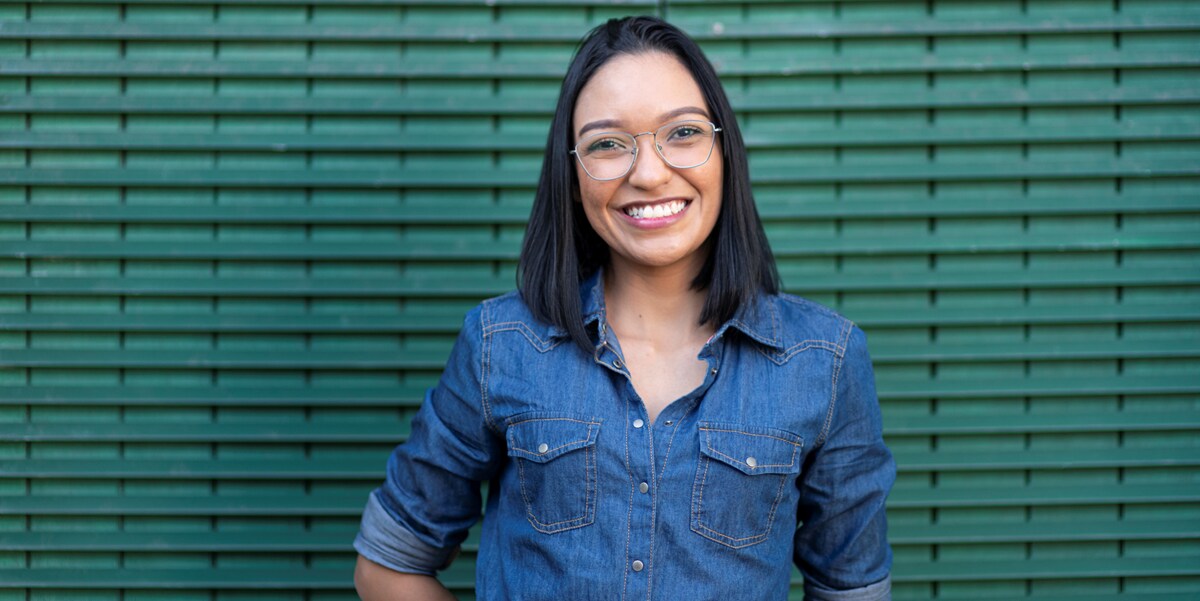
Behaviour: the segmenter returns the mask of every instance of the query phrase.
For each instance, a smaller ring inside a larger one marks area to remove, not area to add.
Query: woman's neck
[[[714,333],[710,324],[700,325],[699,320],[706,298],[706,291],[692,289],[692,283],[699,270],[699,265],[682,264],[662,267],[633,266],[614,260],[606,270],[604,286],[607,320],[620,339],[647,343],[656,348],[695,347]]]

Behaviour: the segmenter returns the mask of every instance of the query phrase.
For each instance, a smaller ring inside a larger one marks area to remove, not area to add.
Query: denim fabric
[[[479,484],[489,482],[477,567],[477,595],[480,600],[558,600],[671,599],[772,600],[787,598],[793,562],[804,573],[806,599],[836,601],[889,600],[891,552],[887,542],[884,503],[896,475],[893,460],[881,437],[881,418],[864,334],[852,322],[819,305],[791,295],[762,296],[717,330],[698,356],[711,367],[700,387],[666,407],[652,425],[631,383],[617,340],[606,326],[601,274],[580,286],[586,322],[595,350],[585,354],[562,330],[535,320],[516,292],[486,301],[468,314],[439,385],[429,392],[413,423],[411,436],[389,458],[386,480],[370,498],[355,547],[365,558],[398,571],[431,574],[446,565],[484,509]]]

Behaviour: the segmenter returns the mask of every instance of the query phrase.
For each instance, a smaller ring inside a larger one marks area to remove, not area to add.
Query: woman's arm
[[[836,384],[827,419],[826,431],[819,436],[808,458],[800,480],[801,494],[798,517],[803,524],[795,534],[794,560],[805,576],[805,598],[809,601],[885,601],[890,599],[890,570],[892,555],[887,540],[885,500],[895,480],[895,463],[882,438],[882,422],[865,334],[850,323],[843,361],[834,380]]]
[[[455,601],[455,597],[434,577],[417,574],[409,574],[393,571],[368,560],[360,555],[357,561],[354,577],[355,587],[362,601]]]

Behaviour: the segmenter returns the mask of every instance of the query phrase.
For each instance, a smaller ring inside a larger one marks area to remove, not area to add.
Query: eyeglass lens
[[[654,134],[657,150],[664,161],[676,168],[692,168],[705,163],[709,158],[714,142],[714,125],[703,121],[682,121],[668,124],[658,129]],[[613,179],[623,176],[633,166],[637,145],[635,136],[621,132],[600,132],[586,137],[577,145],[576,151],[587,173],[595,179]]]

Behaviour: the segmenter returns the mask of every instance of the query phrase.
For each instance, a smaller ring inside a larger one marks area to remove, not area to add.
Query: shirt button
[[[641,419],[635,419],[633,422],[633,427],[636,428],[642,428],[644,425],[644,421]]]
[[[712,368],[710,372],[714,375],[718,373],[718,369],[716,368]]]
[[[643,561],[638,560],[634,560],[632,563],[632,569],[636,572],[641,572],[644,567]]]
[[[746,463],[749,467],[753,468],[757,466],[757,459],[751,456],[746,459]]]
[[[640,492],[643,493],[647,493],[649,488],[648,483],[644,482],[641,482],[638,487]]]
[[[670,426],[673,424],[673,420],[666,420],[665,423],[666,426]]]
[[[617,359],[613,361],[613,365],[618,369],[622,368],[622,362],[618,359]]]
[[[539,445],[537,449],[538,453],[545,453],[547,452],[549,448],[547,444],[543,443]]]

